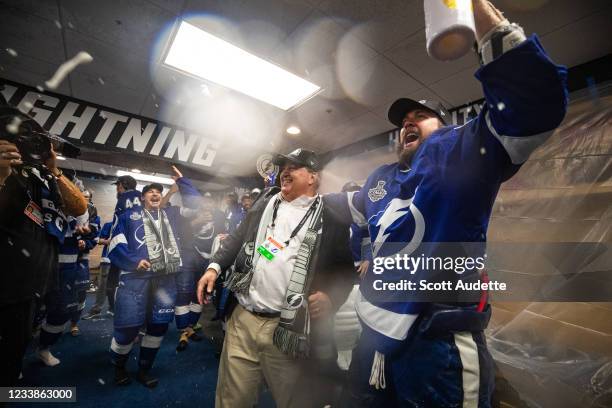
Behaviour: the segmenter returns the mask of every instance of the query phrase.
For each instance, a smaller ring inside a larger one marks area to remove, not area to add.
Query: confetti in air
[[[74,25],[70,22],[68,22],[68,26],[70,29],[74,29]]]
[[[6,48],[7,53],[13,57],[17,57],[18,55],[18,54],[14,49],[10,48]]]
[[[62,25],[61,24],[58,20],[54,20],[54,22],[56,26],[58,29],[62,29]]]
[[[40,86],[42,85],[37,85],[36,88],[39,92],[43,92],[44,91],[44,87]]]
[[[25,249],[21,249],[23,250],[21,251],[24,256],[29,258],[30,257],[30,253],[24,248]]]
[[[28,110],[26,111],[30,111],[33,107],[33,104],[31,102],[27,101],[22,105]]]
[[[104,85],[105,84],[104,80],[100,77],[99,76],[98,81],[101,85]]]
[[[481,155],[485,155],[486,153],[486,149],[483,147],[480,148],[480,153]]]
[[[103,379],[99,378],[98,381],[101,385],[105,385],[105,381]]]
[[[45,82],[45,85],[50,89],[55,90],[70,72],[76,68],[79,64],[89,63],[93,61],[93,57],[87,52],[81,51],[76,56],[60,65],[60,66],[55,73],[51,79]]]
[[[6,126],[6,130],[10,133],[12,134],[16,134],[19,132],[19,128],[23,120],[19,117],[15,116],[10,123]]]
[[[499,102],[497,105],[497,108],[499,111],[503,111],[505,108],[505,104],[503,102]]]

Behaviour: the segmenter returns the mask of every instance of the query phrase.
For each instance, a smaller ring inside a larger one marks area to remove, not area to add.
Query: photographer
[[[30,117],[9,106],[3,105],[0,110],[0,256],[4,262],[0,277],[0,312],[3,317],[0,326],[0,386],[14,385],[20,373],[22,359],[31,335],[32,320],[34,299],[43,297],[50,286],[57,283],[58,247],[63,240],[66,226],[66,215],[79,216],[87,211],[87,202],[77,187],[64,177],[56,164],[56,156],[53,145],[62,149],[61,140],[50,135]],[[71,155],[79,150],[72,147]]]

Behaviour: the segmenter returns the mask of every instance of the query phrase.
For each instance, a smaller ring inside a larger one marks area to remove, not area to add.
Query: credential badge
[[[386,196],[387,192],[384,188],[386,182],[382,180],[377,181],[377,186],[373,188],[368,191],[368,195],[369,199],[373,202],[379,201],[380,200]]]
[[[136,212],[132,212],[130,216],[130,219],[134,221],[140,220],[142,217],[140,213]]]

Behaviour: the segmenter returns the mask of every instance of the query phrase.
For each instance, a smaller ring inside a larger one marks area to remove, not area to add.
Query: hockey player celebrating
[[[389,121],[401,129],[398,148],[398,162],[376,169],[359,192],[337,196],[358,223],[367,224],[374,247],[374,256],[392,256],[391,243],[395,245],[394,253],[410,253],[426,243],[475,243],[483,248],[493,203],[501,183],[509,179],[563,120],[567,106],[566,69],[556,65],[549,59],[535,35],[527,38],[519,26],[509,23],[495,7],[485,0],[474,0],[473,5],[481,67],[475,74],[483,86],[486,104],[476,118],[461,126],[448,126],[449,115],[438,103],[401,98],[393,103],[388,112]],[[350,368],[351,389],[346,402],[347,406],[490,406],[493,387],[493,361],[487,349],[484,332],[490,316],[490,309],[485,302],[457,303],[416,302],[387,293],[376,293],[373,284],[375,280],[397,281],[412,276],[396,268],[377,275],[370,269],[362,281],[357,308],[363,331]],[[416,270],[413,276],[426,278],[425,271]]]
[[[115,368],[115,384],[124,385],[130,382],[126,367],[130,351],[141,327],[146,326],[146,333],[141,342],[137,380],[151,389],[157,385],[158,379],[148,375],[169,323],[173,320],[176,295],[175,275],[181,268],[181,254],[179,248],[179,226],[182,209],[174,206],[163,209],[162,185],[154,183],[144,187],[142,191],[143,208],[127,209],[118,217],[109,248],[109,259],[121,269],[119,286],[116,293],[115,307],[114,330],[111,346],[111,358]],[[182,179],[182,183],[192,194],[196,191],[187,179]]]

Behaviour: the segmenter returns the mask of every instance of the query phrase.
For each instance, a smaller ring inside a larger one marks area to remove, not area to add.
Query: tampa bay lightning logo
[[[288,295],[286,299],[287,307],[290,310],[294,310],[299,308],[303,303],[304,298],[303,294],[295,293]]]
[[[398,248],[395,244],[392,249],[393,253],[411,254],[421,243],[425,232],[425,223],[424,218],[421,212],[413,202],[414,196],[408,199],[394,198],[388,203],[384,210],[371,217],[369,221],[371,231],[371,237],[376,237],[373,241],[373,255],[377,256],[382,248],[384,243],[405,244],[402,248]]]

